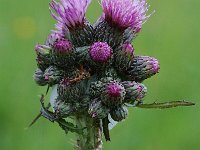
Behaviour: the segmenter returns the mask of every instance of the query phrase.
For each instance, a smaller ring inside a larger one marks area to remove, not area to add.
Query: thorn
[[[35,124],[38,119],[42,116],[42,115],[41,111],[33,120],[29,125],[27,128],[28,129]]]
[[[42,115],[41,111],[33,120],[29,125],[27,128],[24,129],[26,130],[28,129],[35,124],[38,119],[42,116]],[[40,96],[40,102],[43,103],[45,99],[44,100],[45,97],[46,96],[47,96],[50,86],[48,85],[46,92],[46,95],[44,96],[42,93]],[[49,105],[45,108],[49,109],[50,108],[50,104],[47,104]]]

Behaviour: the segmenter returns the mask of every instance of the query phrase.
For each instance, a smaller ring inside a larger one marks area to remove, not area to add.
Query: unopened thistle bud
[[[105,84],[105,86],[103,88],[101,96],[101,99],[104,104],[110,107],[114,107],[119,105],[122,104],[123,101],[126,93],[123,85],[116,81],[112,81],[109,83]]]
[[[146,56],[136,56],[133,61],[131,65],[127,70],[127,74],[130,79],[134,81],[141,82],[146,79],[154,75],[159,72],[159,68],[160,69],[158,60],[152,57]]]
[[[109,113],[109,109],[104,105],[103,105],[101,101],[95,100],[92,102],[90,103],[92,104],[90,104],[88,112],[91,117],[95,119],[96,118],[101,119],[105,118],[108,114]]]
[[[67,116],[72,115],[73,111],[74,111],[74,107],[69,103],[66,103],[66,102],[59,99],[58,98],[55,102],[54,107],[53,107],[56,114],[62,117],[69,117]]]
[[[124,101],[127,103],[133,104],[137,101],[138,102],[142,101],[142,100],[145,96],[147,92],[147,89],[143,84],[134,82],[135,81],[124,81],[126,82],[122,82],[123,87],[124,86],[126,93]]]
[[[47,83],[51,86],[55,84],[58,84],[60,81],[63,75],[63,72],[56,67],[55,66],[51,66],[45,70],[44,74],[44,78]]]
[[[90,96],[90,97],[94,99],[95,98],[99,97],[105,89],[105,87],[107,84],[116,81],[114,82],[118,82],[118,80],[114,80],[114,79],[116,76],[115,77],[115,73],[114,69],[112,70],[110,70],[110,72],[108,74],[104,75],[105,77],[100,79],[100,80],[95,82],[91,82],[89,90]]]
[[[52,54],[52,59],[55,65],[56,64],[58,66],[63,66],[68,67],[70,65],[74,64],[75,56],[74,57],[75,53],[73,47],[70,41],[65,39],[60,39],[56,41],[55,42],[53,46],[52,52],[51,56]]]
[[[132,45],[130,44],[132,43],[127,43],[129,42],[123,44],[121,49],[117,52],[116,59],[116,66],[118,69],[118,70],[122,72],[126,70],[130,67],[132,60],[133,62],[134,54],[134,49]]]
[[[77,101],[80,101],[81,97],[83,97],[84,90],[81,87],[80,83],[70,83],[70,80],[66,78],[64,78],[60,83],[58,86],[58,94],[60,99],[66,102],[73,102],[71,103],[75,102],[74,103]]]
[[[123,106],[121,106],[116,108],[112,110],[111,110],[110,114],[113,120],[120,122],[121,121],[127,118],[128,114],[128,110],[127,107]]]
[[[44,73],[41,69],[37,68],[34,75],[34,79],[35,81],[38,85],[43,86],[47,85],[48,82],[45,80]]]
[[[38,67],[43,71],[47,68],[52,64],[50,56],[50,47],[45,45],[42,45],[38,44],[37,46],[36,44],[35,50],[37,57],[36,59]]]

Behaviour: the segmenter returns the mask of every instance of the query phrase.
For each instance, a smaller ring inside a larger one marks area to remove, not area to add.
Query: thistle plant
[[[102,150],[102,135],[105,136],[106,141],[110,141],[110,137],[109,130],[117,123],[127,118],[128,114],[128,107],[151,108],[169,108],[179,106],[190,106],[194,103],[183,101],[177,101],[165,103],[160,103],[144,104],[143,100],[147,92],[147,88],[142,82],[159,72],[159,61],[155,58],[147,56],[136,56],[132,42],[137,36],[141,30],[142,26],[153,13],[147,14],[149,6],[145,0],[100,0],[103,12],[99,19],[93,25],[88,21],[85,14],[91,0],[61,0],[58,2],[53,0],[50,4],[50,10],[52,15],[57,21],[55,28],[48,37],[45,43],[36,45],[35,50],[37,57],[36,61],[38,67],[35,72],[34,77],[37,84],[41,86],[47,86],[47,93],[51,86],[52,91],[49,103],[46,107],[44,101],[46,95],[42,95],[40,100],[42,109],[40,113],[31,125],[41,116],[53,122],[57,122],[62,129],[67,133],[70,131],[76,133],[77,137],[77,145],[74,147],[79,150]]]

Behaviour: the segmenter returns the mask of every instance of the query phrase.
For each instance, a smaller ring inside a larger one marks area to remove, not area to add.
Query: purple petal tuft
[[[111,48],[107,43],[103,42],[95,42],[89,49],[89,54],[92,60],[96,62],[103,63],[107,62],[111,57],[113,53]]]
[[[148,6],[149,7],[145,0],[102,0],[102,5],[104,14],[102,15],[105,15],[105,20],[112,23],[113,24],[117,25],[118,27],[126,29],[126,28],[130,27],[137,33],[141,30],[142,24],[151,16],[149,15],[147,16],[146,14],[148,10]]]
[[[114,82],[109,84],[106,86],[106,91],[109,96],[114,97],[120,97],[124,89],[125,88],[121,85],[117,83]]]
[[[70,41],[65,39],[61,39],[57,41],[54,43],[54,48],[56,52],[61,54],[68,53],[72,51],[72,45]]]
[[[59,30],[63,30],[63,27],[69,29],[76,27],[78,25],[83,24],[83,23],[85,19],[85,15],[87,8],[89,5],[91,1],[92,0],[60,0],[60,2],[55,2],[57,1],[53,0],[52,1],[50,4],[50,10],[52,14],[52,16],[59,22],[56,24],[56,28]]]

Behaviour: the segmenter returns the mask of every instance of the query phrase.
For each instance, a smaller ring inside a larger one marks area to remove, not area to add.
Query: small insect
[[[89,71],[88,73],[86,70],[85,71],[82,64],[80,67],[80,70],[78,76],[68,82],[73,83],[75,83],[80,82],[80,81],[90,77]]]

